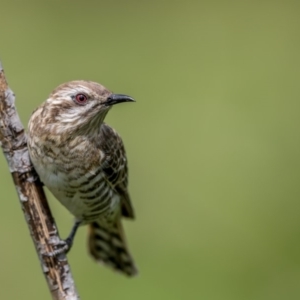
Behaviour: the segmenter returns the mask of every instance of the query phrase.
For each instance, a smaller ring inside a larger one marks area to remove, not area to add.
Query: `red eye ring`
[[[77,104],[83,105],[87,103],[87,99],[88,100],[86,95],[82,94],[78,94],[75,96],[75,100]]]

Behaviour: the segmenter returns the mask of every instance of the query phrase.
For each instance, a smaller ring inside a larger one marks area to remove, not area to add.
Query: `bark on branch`
[[[35,171],[30,161],[26,141],[26,136],[15,107],[15,96],[8,86],[1,63],[0,61],[0,144],[7,161],[19,198],[22,209],[34,244],[41,264],[42,270],[46,279],[52,298],[56,300],[77,300],[79,299],[66,256],[63,254],[58,257],[48,257],[43,254],[50,252],[58,248],[59,239],[58,231],[47,202],[43,188]]]

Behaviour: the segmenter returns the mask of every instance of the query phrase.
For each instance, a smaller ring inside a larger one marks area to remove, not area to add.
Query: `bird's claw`
[[[70,250],[72,246],[72,241],[68,238],[65,240],[60,240],[56,245],[58,249],[52,250],[54,251],[48,252],[45,251],[41,254],[44,256],[51,257],[55,257],[60,255],[61,254],[67,254]]]
[[[73,244],[73,241],[78,228],[80,226],[81,222],[81,221],[76,220],[69,235],[67,239],[63,240],[55,241],[50,241],[48,242],[58,248],[50,252],[45,251],[41,254],[44,256],[51,257],[59,256],[61,254],[67,254],[70,250]]]

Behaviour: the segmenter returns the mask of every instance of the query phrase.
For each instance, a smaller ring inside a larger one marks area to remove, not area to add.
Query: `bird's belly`
[[[58,199],[60,203],[66,207],[71,214],[75,216],[76,219],[81,220],[83,216],[89,212],[89,208],[87,204],[80,199],[80,194],[76,193],[71,197],[67,197],[66,195],[67,191],[61,190],[56,189],[52,187],[48,187],[52,194]]]
[[[77,220],[80,220],[84,223],[88,223],[97,220],[100,218],[113,218],[118,211],[120,204],[120,197],[116,194],[111,186],[106,181],[103,173],[95,171],[81,176],[79,178],[75,179],[61,172],[52,172],[48,170],[47,174],[41,173],[39,172],[41,179],[55,197],[74,215]]]

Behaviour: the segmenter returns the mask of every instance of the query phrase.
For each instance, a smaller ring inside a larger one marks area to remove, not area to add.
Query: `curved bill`
[[[111,94],[107,99],[105,103],[108,107],[109,106],[125,102],[135,102],[135,100],[131,97],[126,95],[120,94]]]

